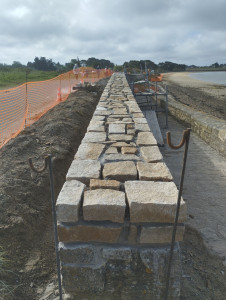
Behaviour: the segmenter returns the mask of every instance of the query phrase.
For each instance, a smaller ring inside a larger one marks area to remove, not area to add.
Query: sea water
[[[217,84],[226,85],[226,71],[219,71],[214,72],[201,72],[193,73],[189,74],[189,76],[195,79],[200,80]]]

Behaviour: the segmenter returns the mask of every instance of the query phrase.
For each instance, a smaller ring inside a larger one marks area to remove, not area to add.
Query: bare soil
[[[39,120],[5,145],[0,151],[1,166],[0,177],[0,245],[5,253],[4,257],[7,261],[5,268],[9,270],[0,275],[0,280],[10,286],[10,290],[14,290],[12,294],[7,294],[0,291],[0,299],[40,299],[48,284],[56,279],[55,254],[53,236],[53,228],[48,171],[41,174],[36,174],[32,172],[28,164],[28,159],[32,158],[36,166],[40,166],[43,161],[43,157],[49,154],[53,156],[53,167],[56,198],[64,183],[67,171],[80,144],[107,80],[102,80],[94,87],[81,88],[76,92],[71,94],[65,102],[61,103],[49,111]]]

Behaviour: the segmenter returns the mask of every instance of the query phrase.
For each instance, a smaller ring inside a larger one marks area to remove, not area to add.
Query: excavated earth
[[[0,244],[6,261],[4,265],[4,272],[0,271],[0,280],[7,285],[8,292],[0,287],[0,299],[49,300],[58,298],[56,269],[50,196],[48,171],[38,175],[32,172],[28,164],[28,158],[32,158],[36,167],[41,167],[43,156],[50,154],[54,157],[53,165],[55,189],[56,198],[64,182],[67,171],[80,144],[107,80],[102,80],[94,87],[81,88],[70,96],[65,102],[58,105],[48,112],[38,121],[12,140],[0,150],[1,169],[0,174]],[[225,299],[225,290],[221,275],[221,261],[209,254],[197,232],[187,227],[185,234],[185,239],[182,245],[183,270],[186,275],[183,285],[182,300],[205,299]],[[207,293],[211,285],[218,290],[217,294]],[[206,279],[215,273],[215,280],[210,281]]]

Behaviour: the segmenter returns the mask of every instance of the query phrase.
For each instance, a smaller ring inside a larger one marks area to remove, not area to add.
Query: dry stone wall
[[[83,140],[67,173],[66,180],[57,200],[58,233],[60,244],[61,269],[64,289],[74,297],[71,299],[93,299],[93,295],[98,299],[127,299],[162,299],[165,286],[165,276],[176,206],[178,191],[169,170],[164,162],[153,133],[149,129],[147,122],[133,96],[124,74],[113,74],[106,87],[101,97]],[[179,299],[180,283],[180,252],[177,244],[174,255],[174,264],[171,279],[170,292],[173,299]],[[179,223],[176,240],[182,242],[184,230],[183,223],[186,219],[186,203],[182,200],[179,219]]]

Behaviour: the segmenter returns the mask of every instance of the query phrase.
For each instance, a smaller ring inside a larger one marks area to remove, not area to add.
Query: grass
[[[26,69],[24,68],[19,68],[15,69],[5,70],[0,70],[0,89],[6,89],[14,87],[22,84],[26,82]],[[50,79],[55,77],[59,75],[59,72],[53,71],[47,71],[29,70],[29,72],[27,76],[27,80],[28,82],[35,81],[40,81]]]

